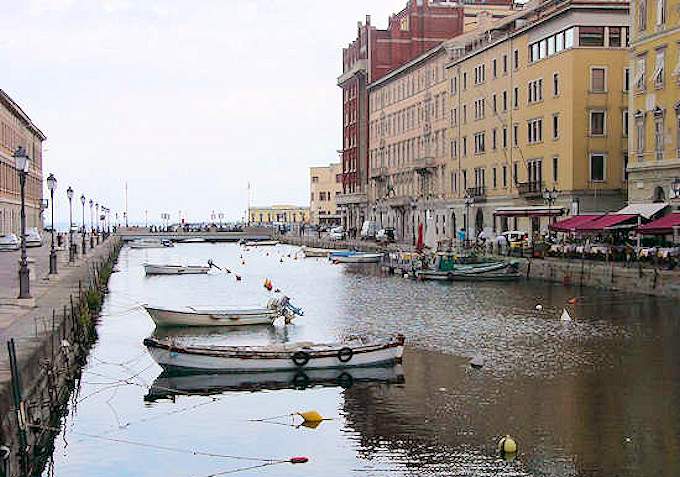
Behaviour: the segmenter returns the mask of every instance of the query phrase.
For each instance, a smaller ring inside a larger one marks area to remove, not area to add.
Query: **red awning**
[[[559,222],[554,223],[549,225],[550,230],[558,232],[573,232],[577,230],[577,227],[581,226],[593,220],[598,218],[603,217],[603,214],[589,214],[585,215],[579,215],[571,216]]]
[[[634,214],[612,214],[608,215],[604,215],[584,223],[576,227],[576,231],[587,232],[602,231],[624,223],[625,222],[637,218],[638,216]]]
[[[672,213],[649,223],[641,226],[637,229],[640,233],[654,235],[658,235],[673,234],[673,227],[680,227],[680,212],[675,213]]]

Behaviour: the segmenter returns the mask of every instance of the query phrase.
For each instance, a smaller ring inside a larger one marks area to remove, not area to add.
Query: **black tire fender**
[[[301,367],[305,366],[309,361],[310,359],[310,355],[306,352],[301,350],[297,350],[299,351],[294,352],[291,358],[293,362],[296,366]]]
[[[348,362],[352,359],[353,355],[354,354],[352,349],[348,347],[343,347],[338,351],[337,356],[338,360],[343,363],[347,363]]]

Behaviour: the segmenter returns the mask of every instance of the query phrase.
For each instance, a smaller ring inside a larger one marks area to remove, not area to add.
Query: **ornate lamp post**
[[[557,199],[559,193],[553,185],[552,191],[546,188],[543,193],[543,198],[548,205],[549,211],[549,223],[553,221],[551,210]]]
[[[54,194],[57,185],[57,181],[53,174],[49,174],[48,178],[46,180],[48,188],[50,192],[51,216],[51,247],[49,261],[49,274],[57,274],[57,256],[55,248],[54,235]]]
[[[72,206],[72,201],[74,194],[73,189],[69,186],[67,190],[67,195],[69,202],[69,263],[75,263],[75,257],[77,252],[77,248],[73,240],[73,229]]]
[[[671,184],[672,199],[680,199],[680,179],[679,177],[675,177],[673,182]]]
[[[26,248],[26,226],[25,203],[25,189],[26,177],[28,174],[30,160],[23,147],[19,146],[14,154],[15,163],[20,181],[21,203],[20,215],[21,223],[21,257],[19,271],[19,287],[20,289],[18,298],[25,299],[31,298],[30,293],[30,272],[28,268],[28,264]]]
[[[464,197],[465,213],[465,246],[468,247],[470,242],[469,237],[470,213],[470,208],[474,203],[474,197],[466,192]]]
[[[81,203],[82,207],[82,227],[81,231],[82,241],[82,252],[83,256],[86,255],[86,248],[85,225],[85,207],[86,199],[83,193],[80,198]]]
[[[93,221],[94,223],[93,210],[94,202],[91,198],[89,201],[90,213],[90,249],[94,248],[94,228]]]
[[[96,216],[97,220],[96,231],[97,232],[96,235],[97,235],[96,240],[97,245],[99,245],[100,241],[99,226],[99,207],[100,207],[98,203],[95,203]]]

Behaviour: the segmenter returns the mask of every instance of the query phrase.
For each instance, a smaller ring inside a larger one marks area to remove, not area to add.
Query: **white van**
[[[361,229],[360,236],[361,239],[374,239],[376,235],[377,231],[377,225],[375,221],[366,220],[363,224]]]

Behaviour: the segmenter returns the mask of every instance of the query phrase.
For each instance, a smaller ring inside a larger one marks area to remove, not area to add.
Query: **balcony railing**
[[[486,191],[485,186],[476,186],[474,187],[470,187],[466,189],[466,194],[471,197],[478,202],[486,200]]]
[[[387,168],[383,166],[381,167],[375,167],[371,169],[371,173],[370,175],[372,179],[380,180],[384,180],[387,174]]]
[[[433,169],[437,167],[434,157],[421,157],[423,158],[418,158],[414,160],[414,167],[417,172],[430,172],[430,169]]]
[[[544,181],[530,181],[528,182],[520,182],[516,184],[518,189],[519,195],[527,198],[536,197],[542,197],[542,193],[544,188]]]

